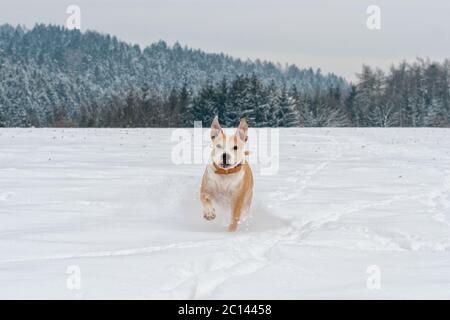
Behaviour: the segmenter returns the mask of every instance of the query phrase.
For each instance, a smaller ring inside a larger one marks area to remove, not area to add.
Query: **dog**
[[[207,220],[213,220],[216,216],[216,212],[215,205],[221,205],[231,210],[231,219],[228,227],[228,231],[232,232],[237,230],[241,217],[242,213],[250,209],[253,193],[253,176],[252,171],[246,159],[248,152],[244,149],[248,138],[248,125],[244,117],[242,118],[235,134],[230,136],[226,135],[220,125],[217,115],[212,122],[210,134],[212,143],[211,160],[208,164],[203,175],[200,192],[200,199],[202,203],[203,211],[203,217]]]

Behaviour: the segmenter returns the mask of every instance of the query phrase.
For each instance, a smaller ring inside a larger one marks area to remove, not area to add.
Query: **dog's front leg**
[[[200,196],[203,208],[203,217],[207,220],[212,220],[216,218],[215,210],[212,204],[211,198],[208,193],[205,192],[201,192],[201,196]]]

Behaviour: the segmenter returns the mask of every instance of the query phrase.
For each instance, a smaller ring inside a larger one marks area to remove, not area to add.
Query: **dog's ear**
[[[218,116],[215,116],[215,117],[211,125],[211,131],[210,136],[211,134],[211,139],[214,140],[222,131],[222,129],[219,123]]]
[[[239,126],[237,129],[236,134],[242,141],[246,142],[248,138],[248,134],[247,136],[248,130],[248,126],[247,122],[245,118],[241,118]]]

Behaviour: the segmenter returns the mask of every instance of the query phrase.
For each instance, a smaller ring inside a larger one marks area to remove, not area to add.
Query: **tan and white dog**
[[[204,173],[201,185],[200,196],[203,207],[203,215],[206,220],[213,220],[216,216],[215,204],[231,209],[231,220],[228,229],[230,231],[235,231],[239,224],[242,213],[249,209],[251,204],[253,193],[253,177],[251,169],[246,159],[247,153],[245,149],[245,145],[248,138],[248,126],[245,118],[242,118],[235,134],[228,137],[222,129],[216,116],[211,125],[211,136],[212,144],[211,161],[208,165]]]

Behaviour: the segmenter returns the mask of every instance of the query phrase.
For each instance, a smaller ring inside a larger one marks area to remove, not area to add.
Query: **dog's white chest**
[[[217,174],[210,168],[208,168],[208,182],[210,190],[214,195],[215,200],[223,204],[229,203],[234,196],[238,192],[244,177],[244,172],[240,171],[236,173],[230,174]]]

